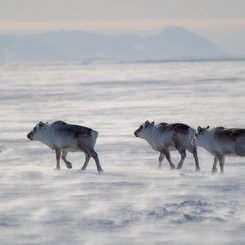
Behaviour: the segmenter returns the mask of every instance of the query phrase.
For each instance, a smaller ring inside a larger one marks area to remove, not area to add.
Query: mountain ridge
[[[42,61],[47,60],[51,61],[64,60],[94,60],[98,59],[107,60],[123,60],[128,61],[157,60],[200,59],[218,59],[227,57],[227,54],[206,38],[200,36],[188,30],[181,27],[168,27],[157,34],[149,37],[142,37],[135,34],[131,35],[112,36],[100,34],[69,30],[70,31],[63,30],[19,36],[4,35],[0,35],[0,61],[12,60],[37,61]]]

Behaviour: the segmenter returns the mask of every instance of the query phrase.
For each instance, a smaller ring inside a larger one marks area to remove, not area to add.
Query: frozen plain
[[[32,244],[187,244],[245,244],[245,158],[226,158],[225,175],[211,175],[212,157],[202,149],[198,151],[201,169],[198,173],[194,173],[194,161],[189,153],[181,171],[171,171],[166,161],[162,170],[157,169],[158,153],[152,151],[147,143],[140,139],[134,137],[133,132],[141,123],[148,119],[157,122],[183,122],[195,127],[200,125],[207,126],[245,127],[245,62],[181,62],[135,63],[44,63],[0,64],[0,200],[0,235],[1,245],[19,244],[23,245]],[[98,175],[92,159],[86,172],[79,171],[85,158],[82,153],[74,153],[67,156],[73,164],[73,170],[66,169],[63,163],[61,171],[55,171],[55,154],[43,144],[28,141],[26,135],[39,120],[48,121],[61,120],[94,128],[100,132],[96,147],[104,172]],[[177,165],[180,156],[174,151],[171,156]]]

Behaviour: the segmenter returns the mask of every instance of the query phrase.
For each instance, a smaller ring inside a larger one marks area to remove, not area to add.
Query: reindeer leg
[[[84,165],[82,168],[83,171],[87,166],[88,162],[91,156],[95,161],[98,173],[99,172],[103,172],[103,170],[100,164],[99,157],[98,159],[98,155],[95,151],[91,145],[88,145],[81,142],[80,145],[81,150],[85,152],[85,156],[87,153],[89,157],[86,156],[87,160],[87,161],[86,163],[86,159]]]
[[[67,168],[71,169],[72,167],[72,163],[70,162],[66,159],[67,153],[66,151],[62,150],[62,156],[61,157],[62,159],[65,163],[67,167]]]
[[[165,154],[162,152],[160,152],[159,159],[159,163],[158,168],[161,169],[162,167],[162,163],[165,157]]]
[[[91,157],[88,153],[84,152],[85,154],[85,161],[83,167],[82,166],[81,170],[86,170],[88,164]]]
[[[55,148],[56,156],[57,166],[56,164],[56,169],[60,169],[60,164],[61,150],[59,148]]]
[[[181,169],[183,165],[184,160],[186,157],[186,150],[184,149],[180,150],[178,149],[179,152],[181,156],[181,159],[179,163],[178,164],[177,169]]]
[[[200,171],[200,169],[198,157],[197,152],[197,148],[191,145],[188,149],[193,155],[195,161],[195,165],[196,169],[195,168],[196,173],[198,171]]]
[[[171,170],[172,169],[175,169],[175,167],[173,163],[172,162],[169,150],[168,149],[164,149],[163,151],[170,165]]]
[[[222,155],[220,156],[219,157],[220,170],[223,175],[224,172],[224,165],[225,157]]]
[[[89,153],[90,155],[95,161],[97,169],[97,171],[102,173],[103,171],[102,166],[101,168],[100,162],[98,156],[98,155],[94,150],[90,150]]]
[[[192,153],[195,160],[195,163],[196,167],[195,171],[200,171],[199,161],[198,158],[197,151],[196,147],[194,148]]]
[[[217,163],[218,159],[216,155],[214,158],[214,163],[212,169],[212,174],[218,173],[217,172]]]

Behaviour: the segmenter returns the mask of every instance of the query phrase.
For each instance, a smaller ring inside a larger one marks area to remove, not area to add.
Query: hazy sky
[[[245,54],[245,0],[0,0],[0,33],[20,34],[32,32],[39,32],[63,29],[74,29],[93,32],[116,34],[120,33],[131,32],[147,35],[155,33],[167,26],[181,26],[186,28],[208,38],[229,53],[234,54]]]

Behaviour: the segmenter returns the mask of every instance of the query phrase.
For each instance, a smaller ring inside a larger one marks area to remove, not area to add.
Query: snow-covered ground
[[[201,168],[199,173],[194,173],[194,160],[189,153],[181,171],[171,171],[166,161],[162,170],[157,169],[158,153],[152,151],[147,143],[133,135],[134,130],[146,120],[186,123],[194,127],[207,126],[245,127],[245,62],[165,62],[161,63],[76,63],[30,64],[1,64],[0,69],[0,230],[0,245],[22,244],[21,245],[33,244],[64,245],[71,244],[245,244],[245,158],[226,158],[225,175],[211,175],[212,157],[202,149],[198,150]],[[73,163],[73,169],[68,171],[62,163],[62,170],[55,171],[55,154],[43,144],[26,140],[26,135],[39,120],[48,121],[61,120],[94,128],[100,133],[96,146],[104,172],[100,175],[96,171],[95,163],[91,160],[87,172],[80,172],[84,159],[84,154],[74,153],[67,156]],[[173,151],[172,158],[176,164],[179,159],[179,155]]]

